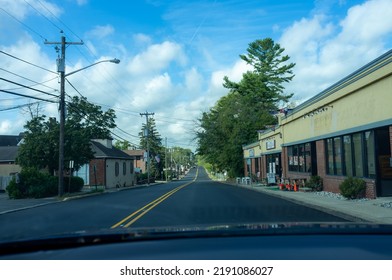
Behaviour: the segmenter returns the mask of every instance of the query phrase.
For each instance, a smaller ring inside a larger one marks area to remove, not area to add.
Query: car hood
[[[0,242],[0,254],[5,254],[43,250],[47,250],[69,248],[102,244],[107,244],[123,242],[134,242],[146,240],[159,240],[193,238],[224,237],[231,237],[279,235],[315,235],[319,234],[328,235],[336,234],[340,235],[349,234],[381,234],[392,235],[392,225],[386,224],[340,223],[282,223],[276,224],[252,223],[250,224],[230,224],[169,227],[139,228],[121,228],[71,232],[45,237],[7,242]]]

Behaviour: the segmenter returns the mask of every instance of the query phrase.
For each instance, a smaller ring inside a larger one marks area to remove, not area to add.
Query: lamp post
[[[60,74],[60,122],[59,157],[59,169],[58,173],[59,177],[58,182],[58,196],[62,196],[64,191],[64,173],[63,175],[64,167],[64,145],[65,123],[65,77],[69,76],[78,72],[84,70],[100,63],[109,62],[117,64],[121,63],[119,59],[115,59],[105,60],[99,61],[90,65],[66,74],[65,73],[65,49],[62,53],[62,57],[57,60],[58,67],[58,71]]]

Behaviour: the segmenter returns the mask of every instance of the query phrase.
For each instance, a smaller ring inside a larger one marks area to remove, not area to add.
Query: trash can
[[[239,177],[236,178],[236,183],[239,184],[241,184],[241,178]]]

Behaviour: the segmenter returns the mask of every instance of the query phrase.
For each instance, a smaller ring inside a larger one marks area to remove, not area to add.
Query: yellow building
[[[280,178],[308,178],[312,175],[320,175],[323,179],[325,191],[339,192],[339,185],[346,177],[350,176],[363,178],[367,183],[366,195],[371,198],[392,195],[392,158],[391,154],[392,138],[392,50],[391,50],[333,85],[279,118],[279,125],[268,130],[259,132],[259,145],[261,150],[259,159],[253,159],[260,162],[259,168],[263,178],[272,173]],[[246,155],[247,146],[244,146],[245,165],[249,161]]]

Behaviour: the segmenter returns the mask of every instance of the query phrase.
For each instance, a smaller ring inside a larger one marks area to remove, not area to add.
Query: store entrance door
[[[377,167],[377,196],[392,196],[392,162],[389,127],[386,127],[375,130],[376,153]]]
[[[266,156],[266,170],[267,174],[268,184],[275,184],[281,177],[282,172],[281,161],[281,153],[275,153]]]

